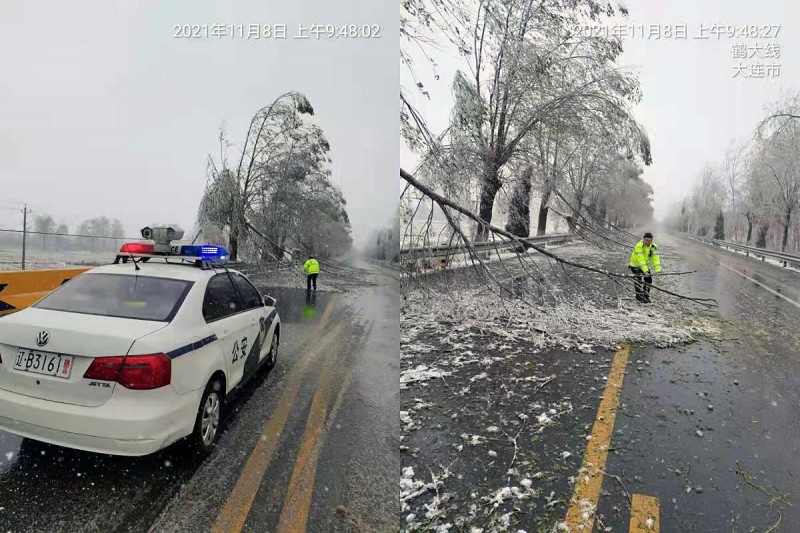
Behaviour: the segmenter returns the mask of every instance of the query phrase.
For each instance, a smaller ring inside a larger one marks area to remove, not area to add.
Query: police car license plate
[[[14,369],[17,370],[53,376],[63,378],[69,378],[73,362],[73,356],[68,355],[19,349],[14,365]]]

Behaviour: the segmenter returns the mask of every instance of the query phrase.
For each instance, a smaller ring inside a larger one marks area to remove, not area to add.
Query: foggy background
[[[343,189],[357,246],[374,230],[387,224],[397,205],[396,178],[398,162],[397,58],[399,25],[397,6],[385,1],[324,2],[320,0],[295,2],[244,0],[234,4],[205,1],[76,2],[39,4],[7,0],[1,3],[0,73],[0,228],[21,229],[23,202],[36,214],[51,214],[57,223],[66,223],[71,233],[85,219],[103,215],[123,221],[127,236],[138,236],[138,229],[153,222],[176,223],[191,231],[206,181],[206,164],[209,153],[218,158],[220,126],[234,145],[228,153],[240,152],[252,114],[285,92],[295,90],[305,94],[314,108],[316,121],[331,143],[333,182]],[[176,24],[235,25],[286,24],[287,39],[227,37],[174,38]],[[299,24],[379,24],[381,38],[327,38],[293,39]]]

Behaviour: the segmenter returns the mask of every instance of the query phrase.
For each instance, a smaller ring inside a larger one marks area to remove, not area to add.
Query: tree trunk
[[[766,248],[766,240],[767,234],[769,230],[769,224],[763,224],[759,227],[758,234],[756,243],[756,247],[762,248]]]
[[[237,261],[238,253],[238,231],[232,230],[229,241],[230,245],[230,261],[232,262]]]
[[[279,241],[279,245],[280,253],[279,258],[284,259],[286,258],[286,241],[288,236],[286,234],[282,235]],[[292,257],[293,258],[288,258],[291,260],[296,259]]]
[[[528,237],[530,233],[530,202],[531,186],[533,169],[529,167],[524,171],[520,181],[514,188],[511,198],[509,213],[509,220],[506,226],[506,230],[515,235],[522,237]]]
[[[714,229],[714,239],[719,240],[725,240],[724,223],[724,216],[721,210],[717,217]]]
[[[499,169],[494,163],[488,162],[485,167],[484,176],[482,181],[480,202],[479,207],[479,217],[487,223],[491,223],[493,214],[493,206],[496,195],[500,188],[501,184],[499,177]],[[484,241],[488,240],[489,229],[480,224],[477,230],[476,241]]]
[[[584,207],[583,203],[584,201],[584,196],[583,192],[579,192],[575,194],[575,201],[572,207],[572,213],[575,218],[580,218],[582,212]]]
[[[541,236],[545,234],[547,221],[549,210],[548,203],[551,195],[551,191],[549,187],[543,193],[539,209],[537,228],[537,236]]]
[[[750,216],[747,217],[748,224],[747,237],[746,244],[749,245],[751,241],[752,236],[753,222]]]
[[[788,240],[789,230],[791,218],[791,211],[787,210],[785,214],[784,226],[782,242],[781,251],[783,253],[787,252],[786,251]]]

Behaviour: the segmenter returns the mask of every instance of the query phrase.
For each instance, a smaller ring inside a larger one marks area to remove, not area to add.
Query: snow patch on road
[[[502,300],[499,296],[484,288],[467,288],[454,294],[432,297],[421,291],[407,291],[401,319],[413,323],[414,327],[406,333],[413,337],[416,331],[439,332],[449,336],[458,331],[443,331],[443,326],[458,324],[462,331],[472,328],[495,333],[510,340],[524,340],[535,343],[540,349],[557,348],[575,350],[589,354],[595,353],[597,347],[613,349],[623,343],[646,343],[664,347],[693,341],[695,334],[702,334],[712,330],[714,323],[697,319],[691,320],[687,313],[668,303],[654,306],[638,306],[620,299],[615,306],[603,307],[587,300],[564,302],[549,308],[542,306],[531,306],[520,300]],[[404,358],[411,357],[416,347],[405,334],[401,344]],[[509,355],[498,349],[498,355]],[[462,350],[460,364],[464,362]]]
[[[408,384],[422,382],[451,375],[451,372],[446,372],[435,368],[431,368],[424,365],[419,365],[415,368],[401,371],[400,376],[400,388],[405,389]]]

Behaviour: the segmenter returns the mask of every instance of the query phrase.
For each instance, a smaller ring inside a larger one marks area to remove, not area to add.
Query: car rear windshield
[[[168,322],[172,319],[179,308],[192,285],[191,281],[146,276],[111,274],[87,274],[76,277],[52,292],[36,304],[37,308],[86,314],[125,318]]]

